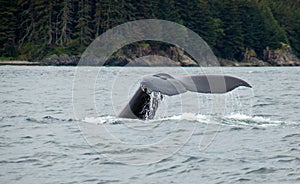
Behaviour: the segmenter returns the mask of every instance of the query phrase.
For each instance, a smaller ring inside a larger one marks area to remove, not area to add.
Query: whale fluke
[[[235,77],[223,75],[197,75],[195,76],[189,76],[178,78],[178,79],[185,87],[188,91],[196,92],[201,93],[225,93],[231,91],[240,86],[248,87],[252,88],[250,87],[252,86],[245,81],[241,79]]]
[[[121,112],[118,116],[123,118],[142,119],[153,119],[158,106],[164,95],[171,96],[187,92],[188,91],[202,93],[207,93],[216,94],[225,93],[231,91],[240,86],[252,88],[250,84],[243,80],[232,76],[222,75],[199,75],[187,76],[175,78],[168,74],[164,73],[160,73],[154,75],[143,77],[139,87],[129,102]]]
[[[141,83],[141,87],[149,93],[153,92],[154,91],[159,92],[165,95],[171,96],[186,92],[187,90],[183,83],[183,82],[180,81],[171,76],[171,75],[163,73],[159,73],[161,74],[156,74],[151,76],[147,76],[142,79]]]

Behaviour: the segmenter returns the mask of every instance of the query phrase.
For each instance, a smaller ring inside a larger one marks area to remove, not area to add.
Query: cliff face
[[[177,47],[169,47],[161,49],[162,48],[153,47],[149,45],[145,47],[139,47],[128,49],[122,49],[110,58],[105,64],[106,65],[115,66],[119,64],[118,60],[124,61],[125,60],[129,66],[198,66],[197,62],[192,58],[187,55],[183,50]],[[148,56],[158,56],[156,57],[146,57]]]
[[[287,45],[283,45],[283,46],[281,49],[271,50],[267,47],[264,51],[264,60],[268,63],[273,66],[300,66],[300,61],[292,52],[291,48]]]
[[[300,66],[300,59],[296,57],[292,50],[288,45],[284,44],[282,44],[282,48],[273,50],[268,47],[263,51],[263,53],[262,57],[258,57],[255,52],[252,51],[254,50],[247,50],[242,61],[238,62],[236,61],[232,61],[223,59],[219,59],[221,66]]]

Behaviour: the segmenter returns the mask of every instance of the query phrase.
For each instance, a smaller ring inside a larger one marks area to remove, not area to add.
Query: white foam
[[[158,119],[150,120],[153,121],[170,120],[185,120],[192,121],[207,122],[210,118],[210,116],[206,115],[190,113],[184,113],[180,115],[176,115],[168,117]]]
[[[271,126],[278,126],[286,123],[281,121],[272,120],[269,118],[258,116],[251,116],[243,114],[232,114],[224,117],[226,118],[224,119],[234,120],[239,121],[234,123],[245,125],[252,126],[266,127]]]
[[[222,117],[216,117],[208,115],[189,113],[184,113],[180,115],[178,115],[150,120],[146,121],[149,123],[155,123],[158,121],[174,120],[175,121],[185,120],[190,121],[197,121],[201,123],[213,123],[211,122],[217,123],[221,125],[232,126],[238,126],[261,127],[278,126],[283,125],[297,125],[296,123],[273,120],[272,119],[260,116],[251,116],[243,114],[232,114]],[[130,123],[134,123],[131,121],[138,121],[140,120],[135,120],[113,117],[115,116],[103,116],[101,117],[87,117],[82,120],[83,122],[95,124],[107,124],[105,123],[111,124],[122,123],[120,122],[130,121]]]
[[[105,116],[101,117],[87,117],[82,120],[84,122],[94,124],[104,124],[108,122],[113,122],[119,119],[115,118],[117,117],[109,116]]]

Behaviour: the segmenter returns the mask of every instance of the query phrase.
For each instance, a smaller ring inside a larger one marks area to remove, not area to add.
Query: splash
[[[228,115],[221,117],[216,116],[199,114],[187,113],[183,113],[180,115],[176,115],[168,117],[158,118],[153,119],[148,121],[149,124],[155,124],[159,122],[170,123],[176,123],[180,122],[184,120],[184,122],[188,121],[206,124],[209,124],[213,122],[218,124],[222,126],[239,127],[255,127],[262,128],[278,126],[299,126],[299,124],[294,122],[288,122],[284,121],[272,120],[271,118],[259,116],[251,116],[237,113]],[[145,121],[130,119],[119,118],[112,116],[103,116],[101,117],[87,117],[82,120],[82,122],[99,125],[102,124],[112,124],[110,125],[119,124],[135,124],[144,123]]]
[[[87,117],[82,120],[82,121],[87,123],[99,125],[102,124],[117,124],[121,123],[121,119],[113,116],[102,116],[100,117]]]
[[[278,126],[291,125],[295,125],[295,123],[291,122],[287,122],[283,121],[273,120],[269,118],[260,116],[251,116],[243,114],[235,113],[237,114],[232,114],[224,117],[223,119],[222,117],[222,124],[226,125],[235,126],[239,126],[258,127],[269,127]]]

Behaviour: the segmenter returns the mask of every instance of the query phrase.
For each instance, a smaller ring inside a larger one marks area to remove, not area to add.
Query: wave
[[[124,121],[128,121],[129,119],[118,118],[113,116],[102,116],[100,117],[87,117],[82,120],[84,122],[94,124],[118,124],[122,122],[122,120]]]
[[[155,123],[163,121],[172,121],[176,122],[181,121],[189,121],[203,123],[207,124],[212,123],[219,124],[224,126],[247,127],[260,127],[281,126],[294,125],[298,125],[297,123],[274,120],[268,117],[258,116],[253,116],[242,114],[236,113],[238,114],[232,114],[220,117],[216,116],[199,114],[184,113],[180,115],[176,115],[168,117],[160,118],[151,120],[147,120],[148,123]],[[136,123],[141,122],[145,122],[144,120],[120,118],[112,116],[103,116],[99,117],[87,117],[80,121],[88,123],[97,124],[121,124],[130,122],[134,122]]]
[[[63,118],[58,118],[51,116],[48,115],[41,118],[27,117],[24,119],[28,122],[33,123],[43,124],[47,124],[55,122],[72,122],[77,120],[70,118],[65,119]]]
[[[252,116],[241,114],[230,114],[232,115],[225,116],[223,119],[223,124],[240,126],[244,126],[259,127],[279,126],[282,125],[291,125],[295,123],[290,122],[279,121],[277,120],[273,120],[268,117],[256,116]]]

